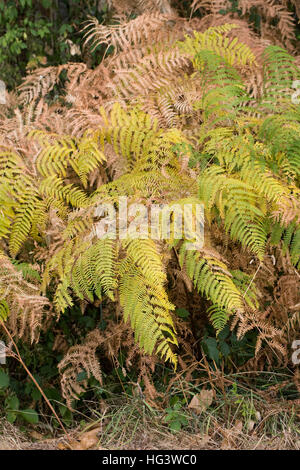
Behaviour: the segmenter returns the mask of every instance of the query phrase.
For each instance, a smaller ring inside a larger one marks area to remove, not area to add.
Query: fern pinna
[[[98,71],[78,70],[77,81],[73,77],[76,66],[71,66],[67,92],[68,106],[61,106],[62,122],[55,103],[47,112],[53,119],[52,123],[44,114],[45,103],[33,83],[32,104],[40,117],[39,125],[27,123],[20,145],[13,147],[11,134],[2,142],[0,155],[1,243],[2,251],[0,267],[1,317],[11,322],[11,328],[20,323],[19,329],[30,328],[32,340],[37,338],[35,331],[40,328],[42,314],[58,315],[79,301],[87,304],[106,297],[121,306],[125,322],[130,321],[136,341],[147,355],[154,354],[177,365],[178,341],[174,311],[176,307],[168,298],[168,262],[175,251],[182,274],[190,279],[194,288],[206,302],[206,312],[218,334],[232,318],[234,324],[260,317],[258,291],[253,277],[231,267],[231,263],[213,241],[216,229],[222,232],[225,244],[231,242],[263,264],[271,246],[281,246],[295,268],[299,268],[300,236],[299,170],[300,166],[300,106],[291,101],[293,82],[299,78],[299,70],[291,56],[279,46],[268,46],[262,54],[239,40],[237,24],[225,24],[186,35],[183,24],[179,38],[159,32],[157,45],[149,52],[146,35],[135,36],[135,22],[132,27],[106,30],[97,26],[89,39],[114,45],[116,54],[99,65],[101,71],[108,69],[108,80],[100,109],[83,107],[86,94],[81,84],[92,83]],[[205,234],[203,248],[187,250],[188,239],[171,236],[162,241],[149,238],[98,238],[93,229],[97,221],[95,210],[100,204],[111,203],[120,217],[119,200],[126,196],[130,203],[179,205],[203,203],[205,216]],[[27,264],[27,273],[36,262],[40,271],[29,284],[16,267],[24,261],[25,250],[30,250],[31,258]],[[250,74],[254,83],[262,73],[264,86],[251,91],[247,85]],[[150,85],[143,76],[150,66],[158,71]],[[126,55],[124,41],[130,45],[133,56],[142,58],[140,64]],[[157,28],[168,20],[166,16],[154,13]],[[29,298],[36,303],[29,322],[25,319],[30,303]],[[11,289],[15,289],[17,299],[11,299]],[[176,67],[175,79],[171,73]]]

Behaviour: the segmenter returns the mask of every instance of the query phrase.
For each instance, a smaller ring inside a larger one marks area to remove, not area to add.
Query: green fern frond
[[[40,188],[41,194],[47,197],[51,197],[65,203],[70,204],[76,208],[83,207],[87,205],[88,199],[86,195],[83,191],[72,184],[65,184],[65,180],[55,175],[52,175],[48,177],[43,179],[41,183]]]
[[[293,90],[292,85],[294,81],[300,78],[300,73],[295,63],[295,59],[286,51],[280,46],[267,46],[262,55],[263,63],[263,71],[264,75],[263,79],[264,83],[264,91],[262,99],[259,104],[259,108],[266,109],[270,109],[271,113],[275,109],[279,107],[283,108],[290,107]]]
[[[221,332],[228,322],[230,318],[230,315],[229,315],[227,310],[221,308],[217,305],[213,305],[207,309],[207,313],[210,320],[217,333]]]
[[[194,31],[193,36],[189,37],[187,35],[184,42],[180,43],[182,50],[192,56],[195,64],[196,69],[199,64],[197,60],[197,54],[201,51],[211,51],[223,58],[231,65],[250,65],[255,63],[255,56],[249,47],[245,44],[241,42],[236,38],[230,39],[225,35],[237,27],[237,24],[225,24],[220,26],[208,28],[204,33],[196,32]]]
[[[134,239],[124,240],[123,244],[128,254],[138,268],[145,279],[150,285],[154,285],[161,286],[166,282],[166,276],[162,262],[161,257],[158,252],[155,242],[149,238],[150,239]]]
[[[45,203],[38,197],[38,193],[32,188],[24,190],[22,199],[16,209],[16,213],[14,221],[12,225],[9,245],[10,253],[14,256],[18,253],[21,247],[28,237],[33,228],[44,220],[40,218],[45,214]]]
[[[12,263],[18,271],[21,271],[24,278],[29,280],[41,282],[41,277],[39,273],[31,264],[17,260],[12,259],[11,261]]]
[[[226,174],[220,167],[213,165],[204,171],[199,180],[199,198],[204,202],[207,212],[207,217],[210,218],[212,209],[216,207],[224,223],[226,229],[230,234],[232,238],[241,242],[243,246],[248,247],[262,260],[265,252],[266,239],[267,235],[263,224],[264,218],[264,214],[258,204],[258,196],[250,185],[231,175]]]
[[[134,260],[129,255],[120,264],[119,273],[120,271],[120,302],[124,311],[124,320],[126,321],[130,318],[131,325],[135,333],[135,339],[148,355],[155,353],[166,360],[170,360],[176,367],[177,361],[176,355],[173,351],[171,345],[177,345],[177,341],[173,322],[169,312],[175,308],[168,300],[166,294],[162,288],[149,284],[141,271],[135,264]]]
[[[47,133],[40,131],[32,131],[28,136],[34,138],[40,141],[42,145],[42,149],[39,154],[36,165],[39,172],[45,178],[55,175],[59,177],[66,178],[68,168],[73,170],[79,176],[80,180],[85,188],[87,184],[87,175],[91,172],[106,160],[104,155],[98,146],[98,137],[97,133],[86,132],[84,136],[80,139],[73,138],[69,136],[55,136],[51,135],[52,139]]]
[[[259,295],[259,291],[252,277],[244,272],[240,270],[231,270],[232,278],[234,283],[243,295],[243,299],[250,308],[250,309],[254,311],[259,309],[259,303],[258,299]]]
[[[9,307],[6,301],[5,300],[1,300],[0,303],[0,320],[5,321],[7,320],[9,313]]]
[[[195,288],[209,300],[220,308],[225,309],[229,314],[239,310],[243,310],[243,305],[241,293],[232,280],[232,276],[228,270],[227,266],[219,260],[209,257],[205,254],[201,255],[201,252],[190,250],[186,250],[186,242],[184,242],[180,249],[180,253],[179,258],[181,266],[185,268],[187,273],[191,280],[193,280]]]
[[[94,275],[93,282],[96,295],[101,299],[101,291],[112,300],[115,300],[114,296],[114,292],[117,287],[117,273],[116,262],[118,254],[116,242],[112,240],[107,239],[105,240],[98,240],[91,248],[91,262],[94,266]]]

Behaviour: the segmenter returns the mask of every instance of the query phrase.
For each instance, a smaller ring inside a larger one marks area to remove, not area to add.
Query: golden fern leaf
[[[148,279],[144,277],[143,272],[140,268],[136,266],[134,261],[129,254],[123,261],[121,261],[119,270],[120,276],[120,302],[124,310],[124,316],[125,322],[130,317],[131,325],[135,333],[135,337],[139,344],[145,351],[148,354],[156,353],[165,360],[170,360],[176,367],[177,361],[176,356],[172,350],[171,345],[177,343],[172,319],[169,312],[175,308],[168,300],[165,292],[161,285],[156,286],[149,284]],[[149,268],[146,268],[146,273],[149,274]],[[152,274],[149,279],[152,281]],[[144,260],[150,264],[151,262]]]
[[[250,66],[255,63],[255,56],[252,51],[247,45],[240,42],[237,38],[231,39],[226,36],[226,35],[238,26],[234,23],[209,28],[204,33],[194,32],[194,37],[189,37],[187,36],[184,42],[180,43],[180,48],[186,53],[192,57],[196,68],[200,65],[197,59],[197,54],[201,51],[211,51],[226,60],[229,65],[248,65]]]

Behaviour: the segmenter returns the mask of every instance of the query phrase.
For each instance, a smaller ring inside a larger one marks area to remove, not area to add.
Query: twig
[[[71,439],[69,435],[62,422],[58,416],[54,408],[38,383],[27,367],[22,358],[18,348],[11,334],[5,325],[3,320],[1,319],[0,318],[0,323],[7,335],[10,339],[14,347],[17,354],[17,356],[14,356],[20,363],[23,367],[45,400],[54,415],[62,429],[68,440],[71,441]]]
[[[260,263],[250,282],[248,286],[243,295],[244,299],[246,295],[246,294],[251,286],[257,275],[262,265],[260,264],[262,263]]]

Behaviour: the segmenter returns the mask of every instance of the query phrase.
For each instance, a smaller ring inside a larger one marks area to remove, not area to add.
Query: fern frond
[[[133,20],[123,24],[110,26],[100,25],[96,19],[91,19],[83,30],[88,30],[85,33],[85,40],[84,45],[89,43],[92,51],[99,45],[104,44],[115,47],[118,50],[122,50],[145,43],[149,43],[150,37],[155,37],[155,41],[158,42],[166,36],[166,28],[171,32],[171,28],[168,28],[167,22],[169,21],[169,16],[158,13],[154,13],[150,14],[146,13],[139,16]]]
[[[197,251],[190,250],[186,251],[186,243],[184,243],[180,249],[180,255],[179,257],[181,266],[185,268],[188,275],[194,283],[195,288],[220,308],[225,309],[229,314],[235,311],[243,309],[243,305],[241,293],[234,283],[226,265],[218,259],[210,257]]]
[[[211,322],[217,333],[217,334],[222,331],[228,322],[230,317],[227,310],[221,308],[217,305],[212,305],[214,306],[209,307],[207,311],[208,316]]]
[[[264,91],[260,107],[273,110],[279,106],[284,110],[286,106],[290,106],[293,90],[292,85],[294,81],[300,78],[300,72],[295,63],[295,59],[282,48],[278,46],[268,46],[263,53],[262,57],[263,59],[264,85]]]
[[[258,196],[250,185],[237,178],[228,175],[218,166],[213,165],[204,171],[199,181],[199,198],[203,200],[208,212],[207,217],[211,217],[211,211],[215,205],[218,209],[220,216],[224,221],[225,228],[228,230],[233,239],[240,241],[244,247],[249,247],[261,260],[264,257],[267,234],[263,225],[264,213],[259,206],[258,201]]]
[[[0,296],[1,300],[0,307],[0,317],[7,321],[8,328],[16,335],[20,338],[28,339],[33,342],[38,340],[43,321],[46,315],[52,315],[49,309],[50,303],[48,299],[40,294],[40,290],[35,284],[27,282],[23,277],[22,272],[17,270],[8,257],[0,253]]]
[[[7,302],[5,300],[1,300],[0,303],[0,320],[5,321],[6,321],[9,314],[9,308]]]
[[[196,69],[200,69],[203,67],[203,63],[199,54],[202,51],[211,51],[220,57],[221,57],[230,65],[251,65],[255,63],[255,56],[249,47],[241,42],[237,38],[231,39],[225,35],[238,26],[235,24],[226,24],[219,26],[208,28],[204,33],[194,32],[193,37],[186,37],[185,41],[180,44],[181,48],[193,58],[194,64]]]
[[[129,255],[120,264],[120,301],[124,311],[124,318],[126,322],[129,317],[131,325],[135,333],[135,337],[141,347],[149,354],[156,353],[165,360],[169,360],[176,366],[177,362],[177,358],[171,347],[172,344],[177,344],[173,323],[169,312],[175,307],[169,302],[165,293],[160,285],[156,286],[149,284],[147,279],[136,265],[133,259]],[[149,274],[147,268],[145,273]]]

